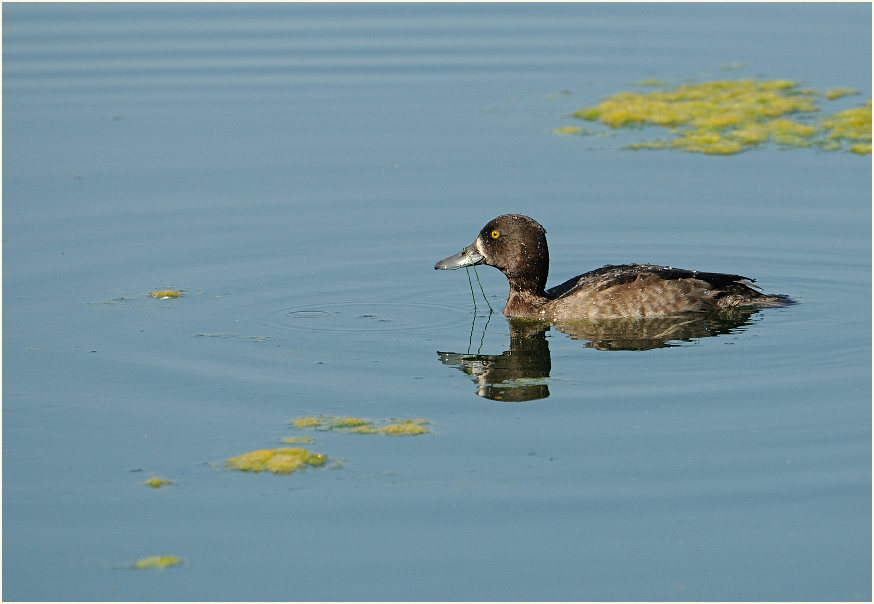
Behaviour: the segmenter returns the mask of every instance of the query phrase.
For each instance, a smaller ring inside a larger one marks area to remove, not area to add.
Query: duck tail
[[[797,304],[797,301],[783,294],[774,294],[770,295],[764,294],[760,294],[759,296],[747,302],[746,305],[767,308],[785,307]]]
[[[798,303],[788,296],[781,294],[765,294],[761,292],[759,287],[749,278],[736,282],[723,290],[718,298],[717,306],[721,308],[744,307],[769,308],[786,307]]]

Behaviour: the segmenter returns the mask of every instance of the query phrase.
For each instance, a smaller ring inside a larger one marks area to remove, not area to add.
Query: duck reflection
[[[546,336],[551,324],[544,321],[517,319],[509,319],[510,329],[510,348],[500,355],[464,354],[438,351],[438,355],[444,364],[454,366],[471,376],[478,385],[477,394],[488,399],[512,402],[519,402],[544,398],[550,396],[546,381],[551,371],[551,358]]]
[[[752,322],[756,309],[730,309],[715,312],[689,314],[672,317],[571,321],[554,324],[544,321],[529,319],[508,319],[510,330],[510,348],[499,355],[471,353],[474,325],[471,332],[471,340],[467,353],[437,352],[443,364],[454,366],[471,376],[477,385],[477,394],[485,398],[507,402],[520,402],[549,397],[548,380],[551,368],[551,357],[546,334],[551,328],[575,340],[585,341],[585,347],[608,351],[642,351],[674,346],[697,339],[736,332]],[[483,340],[488,326],[488,320],[483,330]]]

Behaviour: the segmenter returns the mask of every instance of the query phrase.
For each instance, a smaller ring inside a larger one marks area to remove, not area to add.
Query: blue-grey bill
[[[477,252],[473,245],[467,247],[460,252],[454,255],[444,259],[436,263],[434,268],[437,270],[452,270],[468,266],[479,264],[484,261],[484,257]]]

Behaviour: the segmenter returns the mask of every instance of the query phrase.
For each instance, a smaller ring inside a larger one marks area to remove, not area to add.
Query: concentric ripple
[[[272,328],[282,330],[320,332],[344,334],[411,331],[416,332],[438,330],[467,320],[465,308],[417,302],[375,301],[321,302],[301,306],[283,307],[264,312],[264,321]]]

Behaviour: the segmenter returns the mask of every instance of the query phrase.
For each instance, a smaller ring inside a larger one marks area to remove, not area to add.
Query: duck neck
[[[544,292],[536,293],[530,289],[520,289],[516,288],[511,286],[504,312],[505,316],[539,318],[543,316],[540,311],[548,301],[549,301]]]
[[[544,275],[542,278],[524,278],[516,276],[508,278],[511,294],[518,294],[533,295],[539,297],[546,297],[545,286],[546,279]]]
[[[522,292],[546,298],[545,288],[548,276],[549,256],[545,243],[536,250],[526,249],[523,245],[522,260],[517,267],[510,271],[505,273],[508,279],[511,291]]]

